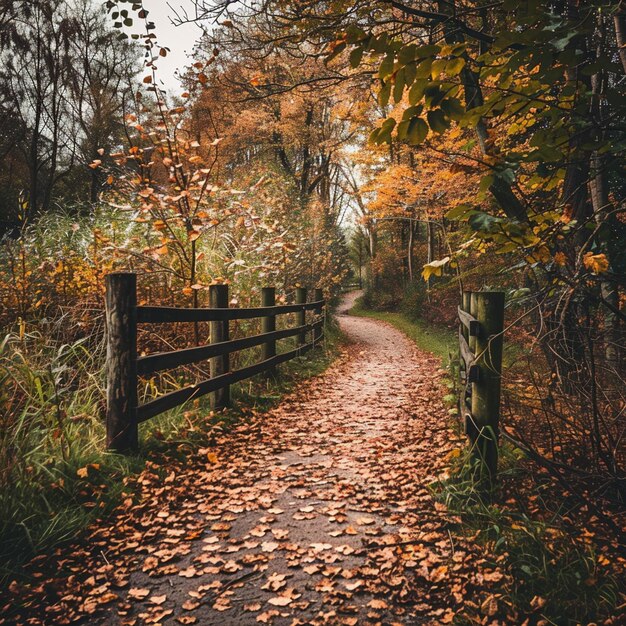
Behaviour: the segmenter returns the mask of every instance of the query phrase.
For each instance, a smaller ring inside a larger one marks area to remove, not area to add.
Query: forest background
[[[237,4],[197,0],[191,12],[172,13],[173,20],[206,26],[182,75],[180,89],[163,90],[158,67],[171,51],[160,44],[148,9],[140,3],[38,0],[0,2],[0,206],[3,238],[0,253],[1,386],[0,462],[2,537],[12,537],[11,555],[36,552],[70,535],[106,499],[80,469],[102,474],[102,493],[111,491],[104,467],[123,462],[102,457],[103,276],[110,270],[138,272],[141,302],[204,307],[210,284],[229,282],[234,306],[254,305],[261,285],[275,284],[287,301],[297,285],[321,286],[332,297],[348,282],[360,280],[365,288],[364,304],[453,329],[461,291],[494,288],[507,291],[507,347],[504,376],[503,433],[508,445],[532,459],[531,483],[543,485],[526,513],[591,518],[609,529],[607,551],[619,538],[625,492],[624,277],[626,273],[624,195],[626,8],[622,2],[350,1],[304,3],[272,0]],[[207,337],[202,327],[190,338],[178,328],[140,337],[144,349],[187,346]],[[189,369],[143,383],[145,399],[203,373]],[[553,502],[554,485],[566,494]],[[185,419],[199,419],[197,407]],[[597,574],[598,554],[589,567]]]

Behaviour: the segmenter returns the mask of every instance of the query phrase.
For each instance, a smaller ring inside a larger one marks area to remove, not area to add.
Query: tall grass
[[[0,420],[0,578],[12,574],[16,565],[36,552],[73,536],[77,529],[104,512],[115,501],[114,492],[121,490],[119,477],[138,465],[135,460],[102,454],[105,432],[100,413],[103,405],[102,346],[89,344],[85,338],[69,344],[56,340],[64,319],[53,322],[42,321],[35,325],[27,325],[22,321],[4,337],[0,345],[0,404],[3,410]]]

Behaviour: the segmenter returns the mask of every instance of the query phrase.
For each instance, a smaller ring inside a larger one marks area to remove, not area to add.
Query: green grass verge
[[[329,322],[324,346],[280,366],[276,381],[259,376],[230,387],[234,408],[216,413],[210,412],[208,396],[160,415],[140,426],[140,449],[137,455],[124,456],[107,452],[104,447],[105,429],[100,417],[102,389],[98,390],[96,378],[85,381],[79,393],[68,389],[67,397],[47,388],[46,369],[38,371],[32,362],[21,360],[22,368],[18,373],[14,354],[1,363],[0,382],[12,375],[29,394],[29,400],[12,426],[10,439],[0,433],[0,459],[7,475],[0,475],[0,588],[10,581],[24,577],[23,565],[36,555],[44,553],[76,537],[78,533],[92,523],[106,519],[125,497],[133,497],[132,480],[125,480],[142,470],[149,461],[153,471],[166,473],[169,459],[186,457],[192,451],[210,442],[216,427],[222,432],[246,417],[252,409],[261,412],[269,410],[300,382],[323,372],[335,359],[344,340],[337,327]],[[96,360],[92,354],[87,356],[89,362]],[[55,413],[60,406],[61,411],[57,420]]]

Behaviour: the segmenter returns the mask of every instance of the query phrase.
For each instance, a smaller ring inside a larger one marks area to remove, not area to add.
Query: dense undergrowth
[[[431,486],[435,498],[461,521],[450,532],[476,541],[483,545],[490,561],[508,574],[494,606],[502,604],[517,608],[522,614],[533,615],[531,624],[568,625],[602,623],[619,623],[620,597],[626,590],[619,576],[624,562],[619,556],[619,545],[592,516],[593,523],[586,524],[590,517],[587,507],[567,493],[544,469],[533,466],[523,451],[507,442],[501,442],[498,481],[491,491],[476,483],[472,468],[474,460],[469,449],[456,449],[449,459],[449,470]],[[442,383],[451,390],[444,398],[453,417],[457,414],[456,365],[456,338],[454,330],[445,325],[436,325],[421,318],[415,310],[400,312],[375,310],[367,306],[365,297],[358,299],[350,314],[382,320],[393,325],[414,341],[420,348],[438,356],[449,373]],[[480,623],[491,608],[469,601],[455,620],[458,625]],[[508,356],[508,367],[519,357],[520,346],[511,346]],[[451,417],[454,429],[460,432],[462,428],[458,419]]]
[[[77,283],[73,295],[75,307],[47,307],[47,314],[37,311],[4,326],[4,337],[0,345],[0,404],[3,410],[0,420],[0,584],[20,575],[20,567],[31,558],[73,537],[88,524],[105,517],[124,499],[133,495],[126,481],[148,463],[167,464],[168,458],[204,444],[215,428],[223,429],[249,412],[265,410],[280,398],[296,381],[320,372],[331,362],[341,339],[331,320],[327,320],[324,348],[282,366],[279,380],[260,378],[233,386],[234,409],[211,414],[207,398],[196,400],[155,418],[140,427],[140,453],[133,456],[122,456],[105,452],[105,428],[102,417],[105,403],[104,374],[105,353],[101,306],[96,293]],[[146,397],[183,385],[201,375],[208,376],[206,363],[195,371],[174,371],[159,381],[145,380],[140,395]],[[152,350],[160,346],[183,346],[189,335],[185,329],[173,329],[170,334],[140,335],[140,343]],[[258,348],[237,353],[232,366],[242,367],[258,359]],[[80,256],[80,247],[75,243],[68,250],[77,261]],[[279,351],[292,348],[289,340],[279,342]],[[94,303],[90,305],[85,293],[94,294]],[[250,331],[248,327],[234,329],[235,334]]]

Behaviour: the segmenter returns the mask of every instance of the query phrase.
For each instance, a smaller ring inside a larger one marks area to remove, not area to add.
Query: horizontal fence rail
[[[316,347],[323,339],[325,301],[321,289],[315,289],[313,301],[308,302],[307,289],[300,287],[295,292],[296,303],[276,306],[275,289],[271,287],[261,289],[262,306],[250,308],[228,308],[228,285],[214,285],[209,288],[210,308],[188,308],[137,306],[136,275],[131,273],[113,273],[106,276],[107,366],[107,444],[109,448],[121,452],[135,450],[138,445],[138,425],[163,412],[190,400],[212,392],[211,407],[219,410],[230,405],[230,385],[262,373],[269,377],[276,375],[278,365],[304,354]],[[210,322],[210,344],[137,357],[137,324],[193,323]],[[137,386],[139,376],[145,376],[210,359],[210,378],[187,387],[164,394],[142,405],[138,405]],[[262,333],[235,339],[229,337],[229,320],[261,319]],[[234,371],[230,370],[230,354],[257,346],[261,346],[261,361]],[[297,327],[276,330],[276,316],[290,313],[296,315]],[[297,336],[296,349],[276,354],[276,341]],[[307,323],[307,312],[313,312],[314,320]]]
[[[458,334],[461,389],[459,404],[461,415],[465,422],[465,430],[472,446],[472,451],[486,469],[491,478],[496,474],[498,453],[497,444],[499,429],[504,317],[504,292],[463,292],[462,303],[458,308],[459,328]]]
[[[161,307],[143,306],[137,307],[137,322],[142,323],[166,323],[189,322],[226,321],[234,320],[253,319],[263,317],[314,310],[324,305],[324,300],[303,304],[247,308],[218,308],[214,309],[202,308],[193,308],[185,309],[170,307]]]

